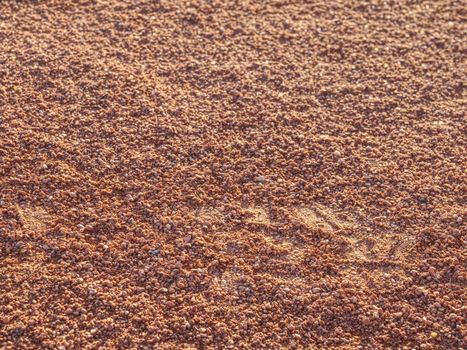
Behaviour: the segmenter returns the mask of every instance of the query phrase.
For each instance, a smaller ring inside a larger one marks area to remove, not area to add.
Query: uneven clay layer
[[[466,12],[464,1],[314,1],[294,0],[242,1],[123,0],[1,0],[0,9],[0,349],[466,349],[466,254],[467,134],[464,107]]]

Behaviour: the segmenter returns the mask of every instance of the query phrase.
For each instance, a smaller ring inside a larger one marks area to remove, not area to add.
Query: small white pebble
[[[261,175],[260,175],[255,178],[257,182],[262,183],[265,181],[265,177]]]

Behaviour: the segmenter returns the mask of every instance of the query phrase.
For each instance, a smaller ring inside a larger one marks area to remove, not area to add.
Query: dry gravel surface
[[[0,349],[8,349],[279,349],[467,349],[466,303],[467,139],[465,108],[467,9],[465,1],[326,1],[282,0],[255,1],[81,0],[2,0],[0,8]]]

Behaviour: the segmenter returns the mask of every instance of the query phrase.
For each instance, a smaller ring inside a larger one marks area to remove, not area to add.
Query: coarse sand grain
[[[21,349],[466,349],[466,255],[467,135],[465,115],[466,2],[462,1],[315,1],[293,0],[242,1],[122,0],[2,0],[0,8],[0,350]]]

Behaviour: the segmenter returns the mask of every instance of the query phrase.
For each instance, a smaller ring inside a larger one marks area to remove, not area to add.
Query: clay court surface
[[[0,2],[0,349],[268,349],[466,349],[466,243],[467,147],[465,105],[467,6],[464,1],[226,1],[8,0]]]

